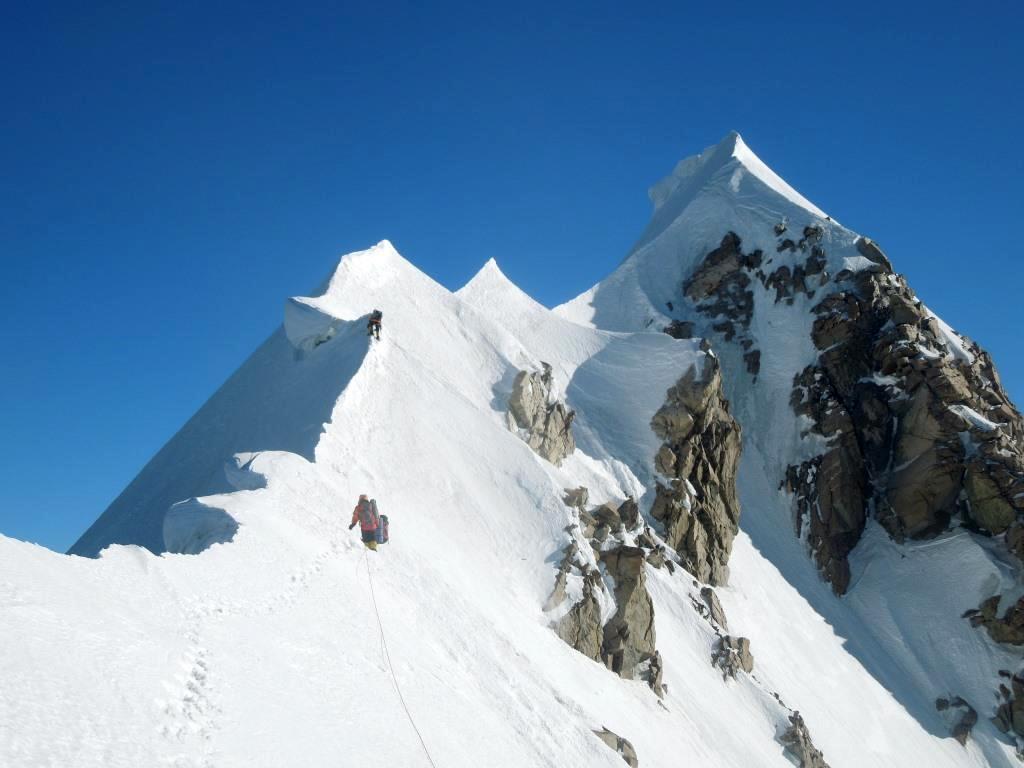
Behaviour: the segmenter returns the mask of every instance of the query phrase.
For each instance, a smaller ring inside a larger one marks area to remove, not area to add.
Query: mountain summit
[[[287,299],[280,327],[168,443],[65,556],[0,536],[0,762],[13,765],[139,766],[645,766],[1013,766],[1024,743],[1020,563],[1024,550],[1024,426],[986,354],[929,312],[874,242],[840,226],[776,175],[734,134],[677,167],[650,191],[655,213],[637,244],[613,274],[561,308],[547,310],[515,286],[491,260],[462,290],[450,293],[386,243],[344,257],[314,295]],[[359,494],[368,494],[390,519],[390,541],[371,552],[349,526]],[[383,311],[382,340],[367,335],[368,315]]]

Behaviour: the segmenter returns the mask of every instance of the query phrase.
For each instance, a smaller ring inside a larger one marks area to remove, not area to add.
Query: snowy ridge
[[[775,192],[819,218],[825,218],[826,214],[804,197],[773,171],[746,145],[739,133],[732,131],[718,144],[707,148],[699,154],[680,161],[671,175],[661,180],[649,190],[649,196],[657,211],[682,188],[692,197],[698,182],[704,182],[727,164],[734,174],[730,177],[730,183],[735,191],[742,177],[735,173],[741,168],[752,174]]]
[[[0,763],[21,766],[407,766],[429,764],[395,693],[396,680],[436,765],[492,768],[622,766],[622,759],[592,734],[603,725],[633,742],[643,768],[697,764],[731,767],[792,765],[777,740],[789,714],[773,695],[801,713],[831,767],[1012,765],[1012,751],[982,722],[984,738],[957,745],[931,707],[935,687],[979,697],[986,667],[1006,663],[967,624],[939,625],[930,611],[952,579],[928,543],[907,561],[889,540],[871,538],[854,567],[858,585],[843,601],[830,595],[794,535],[776,473],[807,448],[786,405],[793,375],[811,356],[807,301],[777,309],[759,292],[752,336],[767,353],[755,388],[736,349],[715,345],[746,440],[740,487],[744,510],[732,557],[730,586],[719,590],[732,632],[751,638],[756,671],[727,682],[710,662],[715,632],[693,606],[700,589],[685,572],[646,567],[668,693],[660,701],[643,682],[623,680],[560,641],[544,611],[573,516],[562,500],[564,489],[587,486],[592,504],[633,496],[649,510],[659,441],[649,426],[670,385],[707,359],[698,339],[674,340],[660,328],[686,311],[667,305],[694,264],[731,229],[751,248],[775,246],[761,231],[781,219],[823,224],[832,270],[856,255],[855,234],[827,220],[732,136],[683,165],[652,194],[658,207],[643,239],[615,273],[575,301],[550,312],[513,285],[492,260],[460,291],[451,293],[410,264],[387,242],[343,257],[316,295],[286,301],[284,323],[160,452],[72,550],[99,558],[68,557],[0,536]],[[505,414],[514,376],[543,362],[552,365],[557,393],[575,410],[576,451],[558,468],[539,458],[507,425]],[[964,605],[1005,574],[993,557],[962,537],[934,543],[957,549]],[[368,553],[347,526],[358,493],[371,493],[391,519],[392,542]],[[384,311],[383,340],[373,344],[365,334],[366,315],[376,307]],[[888,588],[895,573],[914,586],[906,596]],[[381,654],[382,627],[392,665]],[[913,608],[925,624],[906,622]],[[927,655],[946,642],[955,650]]]
[[[1013,765],[1013,751],[986,719],[1001,670],[1014,668],[1013,659],[960,617],[994,592],[1010,590],[1015,577],[1001,556],[976,537],[949,534],[944,557],[925,557],[932,543],[903,547],[882,543],[873,527],[853,555],[854,585],[844,598],[838,598],[823,584],[802,543],[793,536],[792,499],[782,488],[787,468],[820,452],[824,439],[807,433],[808,425],[788,406],[795,376],[818,359],[812,340],[813,307],[838,286],[833,282],[816,288],[813,298],[797,292],[790,301],[779,302],[775,291],[753,280],[750,326],[743,333],[761,354],[756,383],[745,364],[743,347],[722,337],[714,322],[681,298],[683,283],[728,231],[739,235],[744,252],[763,251],[763,271],[796,266],[795,253],[780,249],[774,227],[785,223],[795,239],[805,226],[821,228],[826,270],[831,275],[874,268],[856,247],[858,236],[760,174],[746,174],[733,183],[740,161],[731,155],[732,136],[720,145],[685,162],[684,182],[662,199],[643,238],[614,274],[554,312],[587,325],[624,331],[664,327],[675,321],[692,322],[696,334],[708,337],[723,363],[725,386],[745,436],[739,490],[744,510],[739,524],[755,546],[844,639],[850,652],[930,732],[942,738],[950,730],[933,706],[936,698],[960,695],[975,703],[982,717],[962,764]],[[732,556],[734,579],[721,598],[731,616],[737,601],[749,601],[750,586],[742,586],[743,548]],[[948,354],[970,361],[971,357],[959,335],[937,317]],[[791,632],[770,613],[755,617],[759,635],[783,638]],[[789,651],[765,665],[793,666]],[[685,188],[685,178],[700,178],[700,189]],[[807,715],[813,734],[821,727]],[[926,764],[921,756],[905,764]],[[832,751],[823,749],[832,764]]]

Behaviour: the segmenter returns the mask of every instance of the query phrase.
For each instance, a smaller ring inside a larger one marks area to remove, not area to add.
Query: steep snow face
[[[657,212],[668,202],[677,210],[681,210],[726,166],[729,170],[729,185],[734,192],[739,192],[745,174],[750,174],[781,196],[819,218],[825,218],[826,214],[804,197],[779,176],[753,153],[737,132],[732,131],[719,144],[708,148],[698,155],[682,160],[668,177],[664,178],[649,190],[649,196]]]
[[[238,488],[239,477],[233,471],[235,454],[280,450],[313,459],[324,423],[330,420],[334,405],[363,361],[367,348],[353,343],[365,334],[359,323],[337,321],[337,331],[344,354],[305,357],[290,344],[283,328],[275,332],[148,463],[135,479],[70,549],[70,554],[94,556],[111,543],[132,543],[158,553],[165,550],[163,531],[165,515],[172,505],[199,497],[228,492]]]
[[[774,637],[761,670],[793,675],[794,654],[772,656],[776,649],[805,647],[804,627],[762,607],[777,600],[760,586],[761,557],[765,557],[845,642],[846,649],[928,731],[942,737],[950,729],[935,710],[936,698],[957,695],[967,698],[979,711],[975,760],[1003,766],[1012,750],[988,722],[1001,669],[1016,669],[1015,655],[998,647],[960,617],[993,593],[1012,594],[1016,570],[988,540],[960,531],[923,543],[894,544],[872,523],[851,559],[851,587],[845,598],[837,598],[825,585],[794,532],[793,497],[785,491],[786,469],[820,453],[828,445],[789,404],[796,376],[819,358],[811,336],[815,306],[838,287],[834,277],[879,269],[856,247],[859,235],[839,225],[774,174],[733,134],[719,145],[680,163],[675,172],[651,191],[656,210],[644,235],[615,273],[554,312],[589,326],[625,331],[678,326],[709,339],[724,365],[726,387],[745,436],[740,481],[742,535],[732,560],[732,586],[721,595],[729,615],[740,611],[752,626],[751,637]],[[804,274],[812,240],[822,253],[812,280],[808,271],[805,291],[785,292],[786,284],[754,279],[739,288],[750,296],[726,295],[714,312],[701,311],[685,294],[686,282],[720,248],[727,233],[734,233],[761,276]],[[960,336],[939,319],[939,351],[970,363],[973,357]],[[817,736],[814,713],[807,716],[819,747],[828,735]],[[812,683],[803,695],[814,698]]]
[[[781,212],[794,221],[812,212],[747,162],[734,137],[701,177],[665,190],[659,211],[681,210],[632,255],[614,276],[572,306],[551,313],[518,290],[491,261],[462,291],[452,294],[404,260],[388,242],[344,257],[316,295],[287,301],[284,324],[169,443],[75,547],[99,558],[67,557],[0,536],[0,763],[17,765],[138,766],[442,765],[447,766],[621,766],[623,761],[592,733],[603,726],[632,741],[644,768],[696,763],[720,766],[790,766],[777,739],[789,722],[778,697],[800,712],[831,767],[1011,765],[1011,749],[990,737],[961,749],[923,704],[931,667],[914,655],[923,634],[901,623],[902,605],[888,590],[863,591],[863,608],[831,598],[792,534],[775,474],[788,453],[804,450],[787,419],[781,385],[813,350],[779,340],[806,336],[808,323],[799,306],[776,314],[756,313],[751,333],[767,352],[756,389],[744,377],[742,351],[723,346],[721,356],[748,440],[741,473],[744,529],[734,544],[732,586],[720,591],[732,632],[752,638],[755,673],[726,681],[710,662],[716,633],[694,607],[700,589],[683,570],[646,568],[667,691],[660,701],[643,682],[623,680],[560,641],[543,610],[574,517],[562,500],[565,488],[588,487],[592,504],[633,496],[648,511],[658,442],[649,425],[671,385],[707,360],[697,340],[670,338],[659,326],[679,317],[660,309],[689,264],[720,240],[723,221],[752,233]],[[576,451],[557,468],[541,460],[507,424],[506,407],[515,374],[550,363],[557,393],[575,412]],[[347,524],[359,493],[374,495],[391,521],[392,542],[368,553]],[[899,554],[886,550],[856,573],[865,585],[885,573]],[[995,578],[989,562],[966,550],[959,561],[975,580]],[[372,343],[364,328],[374,307],[384,311],[383,339]],[[836,258],[853,257],[851,234],[835,227]],[[941,561],[924,549],[914,562],[929,579]],[[856,624],[886,618],[884,639]],[[959,683],[963,676],[951,667],[942,684]],[[608,321],[603,330],[573,319]]]

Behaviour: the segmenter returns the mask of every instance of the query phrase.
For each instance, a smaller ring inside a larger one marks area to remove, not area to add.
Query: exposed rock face
[[[581,511],[585,510],[589,497],[589,490],[585,487],[581,486],[575,489],[566,489],[563,501],[567,506]]]
[[[1000,701],[995,716],[991,718],[992,722],[1001,732],[1012,735],[1018,743],[1018,757],[1024,758],[1024,751],[1021,740],[1024,736],[1024,678],[1019,674],[1011,676],[1007,673],[1000,673],[1009,678],[1010,685],[1000,684],[998,694]]]
[[[641,530],[642,522],[637,503],[631,498],[619,504],[606,503],[588,512],[581,508],[589,496],[586,488],[579,488],[567,492],[563,500],[574,509],[579,521],[565,529],[591,541],[589,551],[583,553],[574,541],[565,548],[552,593],[544,605],[545,612],[555,610],[567,600],[567,585],[570,575],[583,577],[583,597],[552,625],[557,634],[568,644],[591,659],[601,662],[624,679],[644,679],[659,696],[663,695],[663,662],[655,646],[654,611],[653,602],[646,586],[645,563],[650,561],[655,567],[674,567],[665,557],[664,548],[647,529]],[[609,595],[598,564],[603,565],[608,581],[612,587],[616,610],[606,623],[602,623],[602,601],[597,598],[600,592]],[[627,545],[634,530],[639,530],[636,539],[642,546]]]
[[[807,728],[799,712],[795,712],[789,717],[790,725],[780,738],[780,743],[784,746],[786,754],[790,756],[800,768],[829,768],[821,751],[815,748]]]
[[[651,515],[665,525],[665,543],[679,553],[684,566],[702,581],[717,585],[724,584],[728,577],[727,562],[738,527],[740,510],[735,483],[741,443],[740,427],[732,416],[722,390],[720,366],[716,358],[709,356],[705,361],[702,373],[693,368],[668,392],[665,403],[652,419],[651,428],[663,442],[655,460],[656,470],[669,481],[667,485],[658,481]]]
[[[753,293],[750,289],[752,273],[760,267],[763,257],[760,249],[748,254],[742,253],[740,237],[730,231],[723,238],[719,247],[711,252],[683,285],[683,292],[695,305],[700,312],[715,320],[714,330],[723,334],[727,341],[735,340],[749,351],[748,370],[755,375],[759,369],[760,354],[752,350],[753,341],[749,338],[748,331],[754,308]],[[665,330],[672,335],[676,335],[673,331],[684,324],[673,323]],[[689,333],[692,337],[692,324],[687,324]]]
[[[655,635],[653,602],[646,588],[646,578],[643,565],[645,557],[643,549],[624,545],[615,549],[601,552],[601,560],[615,581],[616,612],[604,627],[603,651],[607,663],[614,672],[627,679],[637,678],[639,667],[655,655]]]
[[[862,535],[869,513],[874,514],[895,539],[928,537],[947,529],[953,520],[989,536],[1005,536],[1009,549],[1024,556],[1024,422],[1005,394],[988,355],[974,344],[958,338],[925,309],[875,242],[863,237],[856,242],[860,263],[833,276],[828,273],[823,228],[815,223],[803,227],[799,239],[787,222],[775,226],[777,253],[787,255],[788,262],[769,271],[772,259],[757,249],[745,254],[739,236],[729,231],[683,284],[683,292],[699,312],[713,321],[712,329],[741,346],[748,371],[756,375],[763,361],[750,333],[756,283],[773,292],[777,304],[826,292],[814,307],[812,339],[819,352],[818,361],[795,377],[791,404],[796,412],[812,420],[811,432],[828,439],[828,450],[789,470],[785,483],[796,499],[796,529],[807,540],[821,571],[839,594],[850,584],[847,557]],[[659,470],[671,477],[676,453],[669,443],[659,455]],[[666,418],[666,427],[681,434],[689,425],[684,418]],[[678,321],[665,330],[672,334],[693,329]],[[676,504],[684,504],[684,494],[676,494]],[[701,545],[699,530],[692,544]]]
[[[1001,596],[995,595],[984,601],[978,609],[969,610],[964,617],[969,619],[972,625],[984,627],[994,641],[1014,645],[1024,645],[1024,597],[1019,598],[1016,602],[1009,606],[1002,617],[997,616]]]
[[[729,635],[721,635],[718,644],[712,656],[712,664],[722,670],[724,678],[735,678],[741,670],[748,674],[752,673],[754,666],[754,658],[750,650],[750,639],[743,637],[733,637]]]
[[[970,733],[978,719],[977,711],[960,696],[954,696],[950,698],[940,698],[936,700],[936,709],[945,716],[950,725],[950,733],[961,745],[965,745]]]
[[[804,228],[802,237],[797,242],[787,237],[779,243],[777,250],[807,254],[805,261],[794,265],[781,265],[771,272],[766,272],[769,262],[760,249],[743,254],[741,239],[733,232],[726,233],[718,248],[710,252],[683,285],[683,292],[694,304],[698,312],[713,320],[712,329],[722,334],[725,340],[737,342],[744,350],[744,362],[748,372],[756,378],[760,371],[761,351],[755,348],[749,329],[754,310],[754,294],[751,287],[755,281],[775,292],[775,301],[792,304],[799,293],[812,298],[818,289],[828,281],[829,276],[825,269],[825,253],[821,245],[823,230],[816,224]],[[684,324],[676,320],[664,330],[673,336]],[[777,238],[787,231],[785,225],[775,228]]]
[[[544,610],[548,611],[552,610],[562,603],[566,598],[566,586],[568,575],[572,570],[576,563],[576,556],[578,552],[578,547],[573,541],[565,550],[564,555],[557,574],[555,586],[552,592],[544,606]]]
[[[603,742],[618,753],[631,768],[637,768],[639,764],[636,752],[631,743],[627,740],[621,737],[604,727],[602,729],[594,732]]]
[[[665,333],[676,339],[683,339],[692,338],[694,334],[694,323],[675,320],[661,330]]]
[[[560,402],[551,402],[552,390],[552,370],[550,364],[542,363],[542,372],[521,371],[515,378],[509,404],[509,412],[513,426],[523,430],[528,434],[527,442],[536,453],[557,466],[575,450],[575,442],[570,428],[576,413]]]
[[[638,505],[632,497],[626,499],[623,503],[619,505],[616,511],[622,524],[627,531],[632,531],[638,528],[642,522]]]
[[[594,594],[594,584],[588,579],[584,585],[584,598],[574,605],[570,610],[555,626],[556,632],[561,639],[587,657],[600,662],[602,649],[603,634],[601,622],[601,608]]]
[[[728,626],[726,616],[717,595],[713,589],[709,587],[705,587],[701,589],[701,596],[708,610],[708,617],[723,630],[727,630]]]
[[[870,265],[858,272],[841,272],[836,278],[842,287],[816,304],[812,338],[820,353],[817,363],[796,376],[791,403],[796,412],[813,420],[811,431],[830,440],[826,452],[789,470],[786,485],[796,496],[798,534],[805,535],[818,565],[837,593],[843,593],[849,585],[848,555],[862,534],[870,509],[894,539],[929,537],[947,529],[954,518],[984,535],[1003,536],[1024,512],[1024,421],[1005,395],[988,355],[974,344],[953,338],[924,308],[875,243],[862,238],[856,245]]]

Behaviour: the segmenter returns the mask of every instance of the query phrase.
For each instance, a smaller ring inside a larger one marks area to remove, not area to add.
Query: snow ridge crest
[[[737,131],[730,131],[718,144],[708,147],[698,154],[684,159],[678,163],[671,174],[650,187],[648,194],[657,213],[668,201],[677,195],[695,197],[709,185],[716,182],[736,184],[733,174],[719,173],[728,166],[748,172],[774,191],[818,217],[825,218],[826,214],[797,191],[763,162],[747,145]],[[686,204],[675,200],[675,207],[682,209]]]

